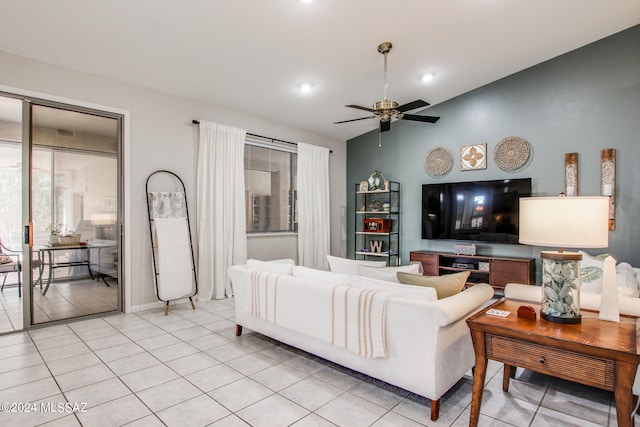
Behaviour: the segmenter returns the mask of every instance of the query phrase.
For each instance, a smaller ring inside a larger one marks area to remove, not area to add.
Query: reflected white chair
[[[8,274],[13,273],[17,273],[18,281],[18,291],[19,297],[21,297],[22,287],[22,277],[21,279],[22,264],[20,259],[21,255],[21,252],[12,250],[5,245],[0,237],[0,274],[4,277],[0,288],[0,292],[3,292],[6,282]],[[39,269],[41,278],[42,272],[43,264],[40,258],[39,252],[34,252],[35,257],[32,261],[31,265],[32,269]],[[3,256],[11,260],[10,262],[2,263]]]

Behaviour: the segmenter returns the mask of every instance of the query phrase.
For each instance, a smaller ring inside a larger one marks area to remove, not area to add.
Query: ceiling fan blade
[[[354,119],[342,121],[336,122],[334,122],[334,124],[338,124],[350,122],[362,120],[374,118],[377,116],[369,116],[371,117],[366,117]]]
[[[356,105],[346,105],[346,107],[353,108],[370,112],[372,113],[376,111],[375,110],[370,108]]]
[[[404,112],[424,107],[431,105],[430,104],[422,100],[415,100],[415,101],[402,105],[395,109],[401,112]]]
[[[432,123],[436,123],[440,118],[441,117],[428,116],[418,115],[408,114],[404,114],[402,118],[402,119],[406,120],[424,122]]]
[[[389,120],[387,121],[380,121],[380,132],[385,132],[390,130],[391,126],[391,121]]]

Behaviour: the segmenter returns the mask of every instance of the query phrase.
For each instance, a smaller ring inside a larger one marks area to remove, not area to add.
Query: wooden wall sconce
[[[579,196],[578,185],[578,153],[565,153],[565,196]]]
[[[610,200],[609,211],[609,230],[615,230],[615,192],[616,182],[615,175],[616,153],[616,149],[603,149],[601,152],[601,194],[604,196],[608,196]]]

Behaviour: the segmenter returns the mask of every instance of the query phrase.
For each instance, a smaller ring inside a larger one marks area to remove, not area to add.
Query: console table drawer
[[[615,365],[613,361],[540,345],[486,334],[486,352],[488,358],[501,361],[507,364],[533,370],[542,373],[614,391],[615,379]]]

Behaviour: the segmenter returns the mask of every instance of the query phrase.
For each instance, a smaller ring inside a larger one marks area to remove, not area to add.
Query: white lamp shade
[[[529,197],[520,199],[519,218],[519,243],[538,246],[551,246],[561,248],[602,248],[608,246],[609,197],[580,197]]]

